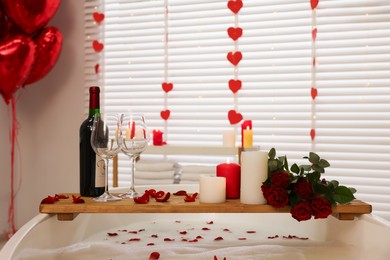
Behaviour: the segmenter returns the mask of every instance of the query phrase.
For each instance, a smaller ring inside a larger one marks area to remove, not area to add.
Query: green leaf
[[[314,164],[318,164],[320,160],[320,158],[316,153],[312,152],[310,152],[309,155],[309,161]]]
[[[351,201],[355,198],[353,194],[350,189],[344,186],[338,186],[335,190],[334,198],[337,203],[343,204],[347,203]]]
[[[300,172],[300,169],[296,163],[294,163],[291,167],[291,171],[297,174],[301,173]]]
[[[313,173],[309,173],[305,176],[307,176],[309,182],[311,183],[315,183],[319,182],[321,175],[320,173],[316,172],[311,172]]]
[[[271,160],[274,159],[275,159],[276,153],[276,152],[275,148],[271,148],[268,154],[268,155]]]
[[[270,172],[273,172],[277,170],[278,168],[278,161],[275,159],[269,159],[268,162],[268,167]]]
[[[324,168],[323,168],[316,164],[313,164],[312,167],[313,170],[320,173],[324,173],[325,172]]]
[[[357,192],[358,191],[354,188],[350,187],[349,188],[353,194]]]
[[[330,166],[329,162],[328,161],[324,159],[320,159],[319,163],[318,164],[320,167],[325,168]]]
[[[333,187],[335,189],[339,186],[339,182],[337,180],[334,180],[330,181],[330,183]]]
[[[331,192],[331,191],[328,186],[318,183],[314,183],[313,185],[313,189],[316,194],[320,194],[321,195],[326,194],[330,194]]]
[[[300,167],[305,171],[310,171],[311,169],[311,165],[301,165]]]

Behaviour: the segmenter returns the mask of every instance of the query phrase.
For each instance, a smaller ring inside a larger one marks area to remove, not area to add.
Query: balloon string
[[[9,238],[14,234],[16,233],[15,218],[14,209],[15,211],[15,192],[14,188],[15,184],[14,185],[15,169],[15,145],[17,136],[17,132],[18,124],[16,116],[16,100],[14,95],[12,95],[11,103],[12,109],[12,120],[11,141],[11,190],[10,203],[8,213],[8,221],[11,231],[6,232],[6,236]]]

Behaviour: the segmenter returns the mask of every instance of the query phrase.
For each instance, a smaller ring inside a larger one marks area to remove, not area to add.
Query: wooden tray
[[[85,203],[76,204],[72,202],[72,194],[67,194],[70,199],[62,199],[52,204],[40,204],[40,213],[57,214],[58,220],[72,220],[80,213],[290,213],[290,207],[285,207],[276,209],[269,205],[256,205],[242,204],[239,199],[235,200],[228,200],[224,203],[216,204],[212,204],[200,203],[198,199],[194,202],[184,202],[184,197],[172,195],[168,202],[156,202],[153,197],[147,204],[137,204],[131,198],[113,202],[96,202],[88,197],[82,197],[85,201]],[[348,204],[332,207],[333,215],[341,220],[353,220],[356,215],[371,213],[372,209],[371,205],[357,200],[355,200]],[[79,194],[73,194],[77,196]]]

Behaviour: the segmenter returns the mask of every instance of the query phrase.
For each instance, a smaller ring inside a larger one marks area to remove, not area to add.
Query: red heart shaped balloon
[[[231,27],[230,26],[227,30],[229,37],[234,41],[235,41],[242,36],[242,32],[243,32],[242,28],[238,27],[237,28]]]
[[[239,12],[243,5],[243,2],[240,0],[232,0],[228,1],[227,5],[230,10],[234,13],[237,14]]]
[[[227,55],[227,59],[235,66],[237,66],[240,61],[241,61],[242,57],[242,53],[238,51],[239,52],[229,52]]]
[[[232,92],[235,93],[239,90],[241,89],[242,84],[241,80],[235,80],[231,79],[229,82],[229,87]]]
[[[239,123],[243,118],[241,114],[236,112],[235,110],[230,110],[228,113],[228,119],[232,125],[235,124]]]
[[[3,5],[7,15],[15,24],[27,34],[31,34],[44,27],[45,27],[50,20],[55,14],[60,4],[61,0],[2,0]]]
[[[170,115],[170,110],[164,110],[160,112],[160,115],[162,119],[167,120],[169,119]]]
[[[25,82],[25,84],[30,84],[35,82],[41,79],[50,72],[50,71],[54,66],[60,54],[62,47],[63,36],[57,27],[49,26],[44,29],[44,30],[34,37],[35,44],[36,48],[35,60],[30,73],[28,77]]]
[[[170,92],[173,88],[173,84],[172,83],[168,83],[164,82],[163,84],[162,82],[162,88],[166,93]]]
[[[11,38],[4,43],[0,45],[0,91],[6,103],[8,104],[14,93],[25,81],[32,67],[34,61],[35,47],[34,42],[27,36],[22,35]]]

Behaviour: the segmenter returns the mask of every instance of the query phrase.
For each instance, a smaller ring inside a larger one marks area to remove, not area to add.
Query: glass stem
[[[135,192],[134,184],[135,172],[135,168],[136,158],[139,156],[137,155],[132,155],[131,157],[130,155],[131,163],[131,176],[130,191]]]
[[[106,161],[105,170],[105,193],[108,194],[109,194],[108,181],[108,175],[109,163],[109,159],[107,158],[104,160]]]

